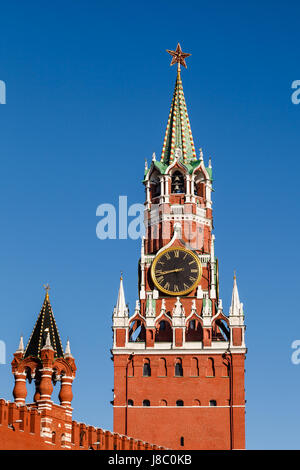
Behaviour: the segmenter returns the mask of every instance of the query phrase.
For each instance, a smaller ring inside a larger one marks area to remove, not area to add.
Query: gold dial
[[[202,274],[202,267],[198,256],[193,252],[184,248],[178,247],[172,247],[163,251],[155,258],[151,268],[151,273],[152,279],[157,289],[166,294],[173,295],[183,295],[189,293],[199,284]]]

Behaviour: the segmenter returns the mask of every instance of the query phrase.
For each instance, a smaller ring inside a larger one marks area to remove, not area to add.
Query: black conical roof
[[[55,357],[63,357],[64,355],[59,333],[57,328],[52,309],[49,298],[49,294],[47,292],[43,305],[26,348],[24,356],[25,357],[31,356],[39,358],[40,356],[41,350],[45,344],[48,332],[49,332],[51,345],[55,352]]]

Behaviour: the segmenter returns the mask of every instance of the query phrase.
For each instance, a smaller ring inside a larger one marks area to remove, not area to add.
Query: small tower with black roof
[[[72,383],[75,377],[76,369],[75,361],[71,353],[70,344],[68,339],[65,354],[64,352],[49,297],[49,288],[47,284],[45,298],[40,312],[25,350],[22,336],[12,363],[12,369],[15,379],[13,394],[17,406],[24,406],[27,394],[26,382],[35,382],[35,391],[33,402],[27,405],[38,410],[42,414],[41,423],[41,435],[51,438],[51,442],[55,441],[58,433],[67,444],[71,440],[70,429],[72,422],[72,409],[71,404],[73,396],[72,391]],[[52,398],[53,386],[60,382],[59,400],[60,404],[54,404]]]

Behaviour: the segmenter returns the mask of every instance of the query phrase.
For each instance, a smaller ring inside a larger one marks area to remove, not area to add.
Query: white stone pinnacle
[[[50,335],[50,333],[48,329],[46,340],[46,342],[43,348],[41,349],[49,349],[53,350],[53,348],[51,344]]]
[[[147,302],[146,313],[146,317],[155,317],[156,313],[154,308],[153,307],[153,296],[151,292],[147,294]]]
[[[212,314],[211,305],[211,301],[210,301],[208,293],[205,293],[203,299],[203,317],[210,317]]]
[[[20,339],[20,340],[17,352],[20,353],[24,353],[24,348],[23,337],[21,334]]]
[[[238,290],[236,278],[235,274],[234,276],[234,279],[232,295],[231,304],[229,312],[229,316],[243,316],[243,304],[240,302]]]
[[[72,357],[70,346],[70,342],[71,341],[67,340],[65,351],[65,352],[64,356],[67,357]]]
[[[118,295],[117,302],[114,312],[114,316],[121,317],[127,316],[128,312],[128,311],[125,299],[124,289],[123,284],[123,279],[121,275],[120,282],[120,283]]]
[[[181,317],[183,313],[182,302],[181,304],[180,297],[177,297],[177,298],[174,309],[173,310],[173,316],[177,317]]]

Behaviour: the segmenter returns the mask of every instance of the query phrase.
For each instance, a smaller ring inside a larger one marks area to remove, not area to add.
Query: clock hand
[[[162,275],[170,273],[175,272],[183,271],[185,269],[183,268],[178,268],[176,269],[170,270],[168,271],[158,272],[158,274]]]

